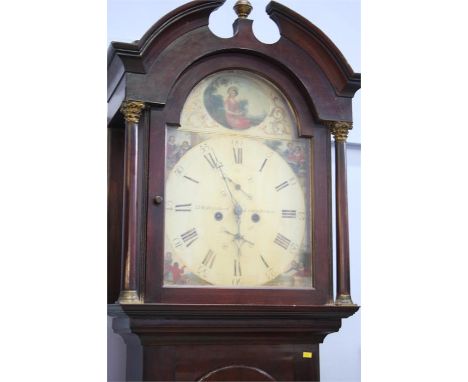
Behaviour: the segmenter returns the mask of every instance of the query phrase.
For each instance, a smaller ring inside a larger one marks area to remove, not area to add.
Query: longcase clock
[[[360,85],[360,74],[354,73],[338,49],[320,30],[299,15],[274,1],[267,6],[267,12],[280,29],[281,37],[276,44],[263,44],[253,36],[249,1],[237,1],[233,37],[226,39],[214,36],[208,27],[209,15],[225,1],[192,1],[162,18],[137,43],[112,43],[109,50],[108,113],[109,150],[108,311],[113,318],[113,330],[123,337],[127,348],[126,380],[164,381],[319,380],[319,345],[327,334],[338,331],[342,319],[358,311],[350,296],[346,174],[346,137],[352,126],[351,100]],[[331,139],[335,139],[336,229],[336,278],[333,274],[331,162]]]

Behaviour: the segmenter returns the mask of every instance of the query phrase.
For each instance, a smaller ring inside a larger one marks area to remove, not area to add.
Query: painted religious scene
[[[308,139],[298,138],[294,114],[286,99],[273,85],[256,75],[241,71],[225,71],[209,77],[195,87],[188,98],[182,114],[182,122],[179,128],[167,127],[166,142],[166,169],[164,287],[188,287],[207,286],[229,288],[313,288],[313,255],[311,245],[311,175],[308,170],[311,159],[311,145]]]
[[[212,132],[220,133],[220,129],[227,133],[231,132],[247,136],[297,138],[297,128],[293,112],[287,100],[276,87],[259,76],[245,71],[237,70],[225,71],[210,76],[195,86],[185,104],[181,119],[181,130]]]

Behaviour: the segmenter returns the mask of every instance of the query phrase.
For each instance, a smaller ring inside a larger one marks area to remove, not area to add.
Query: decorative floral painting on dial
[[[312,148],[308,139],[297,138],[295,119],[284,96],[271,84],[255,75],[239,71],[229,71],[210,76],[194,88],[184,106],[181,128],[167,128],[166,141],[166,168],[164,286],[169,287],[277,288],[313,288],[313,269],[311,241],[311,177],[309,171]]]

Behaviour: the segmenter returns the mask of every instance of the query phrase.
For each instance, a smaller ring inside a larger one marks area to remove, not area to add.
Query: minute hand
[[[243,211],[241,207],[237,201],[234,197],[228,184],[227,179],[221,166],[218,166],[218,170],[219,170],[223,180],[230,195],[232,203],[233,203],[234,207],[234,211],[237,227],[237,234],[239,238],[241,236],[240,231],[241,215]]]
[[[220,172],[222,178],[228,191],[230,195],[231,200],[234,206],[237,206],[238,204],[237,200],[234,197],[228,184],[227,179],[229,179],[225,176],[224,172],[221,167],[218,167],[218,169]]]

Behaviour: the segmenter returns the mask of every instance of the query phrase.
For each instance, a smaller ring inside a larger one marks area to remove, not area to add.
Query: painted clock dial
[[[204,280],[214,285],[262,285],[287,271],[303,240],[305,228],[305,197],[299,182],[292,169],[275,151],[256,139],[231,136],[223,136],[209,139],[193,148],[183,156],[168,177],[166,191],[168,198],[166,213],[166,234],[171,241],[174,250],[189,270]]]
[[[266,287],[308,287],[312,286],[310,239],[310,177],[308,173],[309,146],[306,140],[297,138],[293,115],[286,100],[273,85],[255,75],[241,71],[220,72],[204,80],[194,89],[188,99],[182,115],[182,126],[177,129],[168,128],[166,147],[165,256],[165,286]]]

